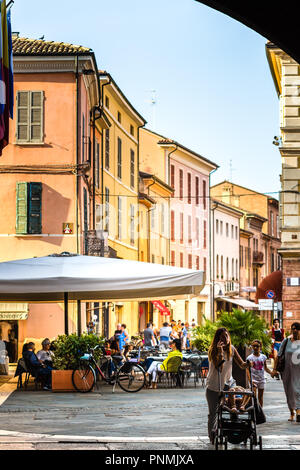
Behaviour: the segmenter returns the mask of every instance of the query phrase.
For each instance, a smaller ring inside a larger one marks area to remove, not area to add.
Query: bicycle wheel
[[[96,380],[95,372],[93,368],[88,364],[84,363],[80,363],[77,369],[73,370],[72,377],[72,382],[75,389],[79,392],[83,393],[90,392],[93,388],[95,384]]]
[[[146,382],[145,372],[143,368],[137,364],[127,362],[121,366],[118,372],[117,378],[117,382],[122,389],[127,392],[131,392],[132,393],[137,392],[143,388]]]

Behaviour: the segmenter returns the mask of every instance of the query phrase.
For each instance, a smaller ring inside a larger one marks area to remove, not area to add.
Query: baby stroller
[[[253,450],[254,446],[259,446],[259,450],[262,450],[262,437],[257,435],[256,426],[255,395],[253,391],[251,368],[249,369],[250,377],[250,391],[243,392],[239,391],[227,391],[221,390],[220,370],[221,364],[220,364],[218,369],[219,381],[219,399],[217,428],[214,442],[216,451],[220,446],[224,446],[224,449],[227,450],[228,443],[237,444],[244,443],[246,446],[249,439],[250,450]],[[238,410],[237,413],[231,413],[229,408],[224,404],[225,396],[236,395],[251,397],[245,408],[245,411]]]

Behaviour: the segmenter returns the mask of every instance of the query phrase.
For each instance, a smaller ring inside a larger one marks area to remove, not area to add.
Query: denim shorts
[[[281,345],[281,344],[282,343],[274,343],[273,347],[275,351],[276,350],[278,353]]]

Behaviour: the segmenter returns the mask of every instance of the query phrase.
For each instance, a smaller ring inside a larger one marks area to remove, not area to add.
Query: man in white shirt
[[[160,338],[160,345],[161,345],[166,349],[169,347],[170,335],[172,331],[172,328],[169,326],[168,322],[164,322],[162,328],[160,328],[159,336]]]

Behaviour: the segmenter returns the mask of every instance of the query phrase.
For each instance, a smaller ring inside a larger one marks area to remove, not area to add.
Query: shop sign
[[[287,286],[299,286],[300,284],[300,278],[298,277],[289,277],[291,278],[287,278]]]
[[[0,321],[3,320],[27,320],[28,318],[28,312],[0,312]]]
[[[259,304],[259,310],[273,310],[273,299],[260,299],[258,300]]]

